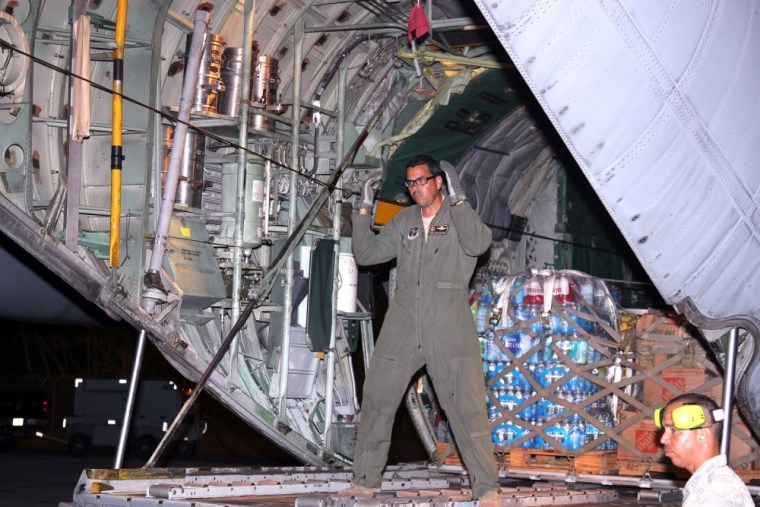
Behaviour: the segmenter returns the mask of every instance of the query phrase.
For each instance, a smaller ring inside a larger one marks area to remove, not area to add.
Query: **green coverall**
[[[396,411],[415,372],[425,365],[434,386],[437,398],[446,414],[459,450],[470,475],[474,499],[499,485],[486,411],[485,388],[477,334],[468,304],[468,285],[478,258],[491,246],[491,233],[466,201],[452,207],[446,198],[430,226],[426,242],[420,207],[415,205],[401,211],[376,235],[370,230],[372,215],[354,214],[352,239],[355,258],[359,265],[374,265],[397,258],[397,287],[386,314],[364,386],[361,417],[354,456],[354,483],[366,487],[379,487],[390,445],[392,427]]]

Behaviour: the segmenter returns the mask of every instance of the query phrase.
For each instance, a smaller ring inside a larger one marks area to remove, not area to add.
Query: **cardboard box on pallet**
[[[721,381],[708,367],[710,360],[705,357],[704,362],[698,363],[692,368],[687,368],[680,366],[675,366],[662,369],[657,375],[657,379],[648,379],[644,381],[643,394],[643,400],[646,405],[655,407],[660,406],[676,396],[687,392],[696,393],[705,393]]]
[[[677,395],[684,393],[702,393],[716,400],[721,406],[722,388],[721,371],[710,353],[698,338],[698,332],[685,321],[677,316],[656,312],[651,312],[640,317],[636,327],[637,335],[636,343],[637,349],[636,362],[645,377],[642,390],[642,400],[645,406],[659,407]],[[648,471],[672,473],[680,477],[688,478],[688,473],[676,468],[663,454],[660,442],[661,431],[656,428],[650,416],[640,417],[637,410],[626,410],[619,414],[621,426],[635,416],[637,421],[619,432],[621,439],[630,444],[635,450],[621,444],[618,449],[618,463],[621,475],[640,475]],[[736,411],[733,420],[729,462],[735,470],[749,473],[753,470],[760,455],[760,447]]]
[[[649,378],[643,381],[642,400],[647,406],[659,406],[678,395],[687,392],[704,392],[705,381],[714,377],[718,368],[695,337],[697,333],[686,321],[674,315],[657,312],[650,312],[640,317],[637,323],[636,362],[646,371],[650,372]]]

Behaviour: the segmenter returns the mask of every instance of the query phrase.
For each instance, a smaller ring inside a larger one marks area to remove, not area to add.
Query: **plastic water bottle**
[[[490,311],[490,305],[485,304],[481,302],[478,308],[476,316],[476,331],[480,334],[484,334],[488,328],[489,317]]]
[[[586,305],[592,305],[594,301],[594,291],[593,280],[590,278],[584,278],[580,285],[581,294]]]
[[[522,370],[515,364],[514,375],[514,387],[527,395],[533,389],[531,385],[526,378],[526,375],[530,376],[530,374]],[[522,364],[522,369],[527,370],[526,364]]]
[[[511,420],[501,424],[492,430],[492,442],[497,445],[504,446],[509,444],[524,435],[526,430],[517,425],[513,424]]]
[[[580,315],[571,314],[571,317],[578,325],[580,327],[586,331],[591,334],[596,334],[596,328],[597,324],[593,319],[588,310],[584,308],[581,308],[579,313],[583,314]]]
[[[504,362],[497,362],[494,366],[494,377],[497,377],[503,371],[506,366]],[[500,388],[505,386],[504,379],[502,375],[493,385]]]
[[[581,391],[576,390],[571,392],[568,392],[566,398],[568,405],[571,404],[576,405],[584,402],[586,397]],[[569,415],[568,420],[571,422],[577,422],[583,420],[581,416],[573,412]]]
[[[516,398],[514,394],[514,390],[506,391],[508,390],[501,390],[498,397],[500,405],[506,410],[504,411],[511,412],[519,405],[520,401]]]
[[[567,311],[564,315],[560,315],[561,321],[559,324],[559,333],[565,335],[573,335],[577,333],[577,331],[573,324],[574,322],[574,315]],[[574,304],[568,304],[567,307],[570,308],[575,308]]]
[[[498,361],[502,359],[502,355],[500,350],[494,342],[494,333],[489,331],[486,336],[485,341],[484,360],[489,361]]]
[[[564,364],[560,363],[552,363],[552,366],[548,367],[543,371],[541,376],[538,380],[540,384],[544,387],[548,387],[556,382],[561,378],[567,374],[569,370]]]
[[[575,298],[571,288],[569,279],[562,274],[559,278],[555,278],[553,288],[553,299],[558,303],[563,306],[567,305],[575,300]]]
[[[521,334],[518,330],[516,332],[504,335],[504,342],[507,349],[511,351],[518,358],[521,354]]]
[[[593,423],[587,423],[585,429],[585,443],[587,444],[599,440],[604,436],[604,432]],[[598,446],[591,449],[592,450],[603,450]],[[602,443],[600,442],[600,446],[603,446],[607,442]]]
[[[524,288],[516,292],[512,299],[512,304],[515,306],[520,306],[524,304]],[[513,285],[513,289],[514,288],[522,286],[522,280],[516,280]]]
[[[562,352],[566,356],[570,356],[574,347],[573,343],[567,336],[563,336],[558,340],[556,342],[558,347]]]
[[[518,336],[519,342],[519,348],[520,356],[527,354],[533,347],[538,340],[529,334],[521,331]],[[531,360],[527,357],[521,358],[523,361],[528,360]]]
[[[500,418],[501,414],[498,406],[491,401],[489,396],[487,402],[488,409],[488,413],[489,421],[494,421]]]
[[[545,440],[541,435],[537,433],[533,440],[533,447],[539,449],[543,449],[550,448]],[[545,424],[545,419],[541,418],[536,418],[534,426],[538,428]]]
[[[552,344],[554,343],[554,338],[551,334],[544,339],[544,345],[543,354],[542,358],[544,362],[549,363],[554,363],[558,361],[558,357],[555,352],[552,348]]]
[[[522,401],[523,410],[518,413],[518,417],[523,420],[528,421],[536,417],[536,409],[537,403],[534,404],[536,395],[535,391],[523,391],[524,395]]]
[[[500,424],[493,429],[491,437],[493,444],[500,446],[506,445],[507,441],[506,429],[505,424]]]
[[[536,419],[545,419],[549,416],[548,411],[549,413],[549,406],[551,402],[545,398],[541,397],[535,404],[535,408],[534,415]]]
[[[516,384],[516,373],[514,368],[511,368],[511,363],[508,361],[503,361],[504,366],[504,370],[506,370],[502,377],[502,382],[505,387],[514,387]]]
[[[489,361],[484,361],[483,364],[483,376],[487,382],[493,378],[494,374],[494,369],[496,365],[493,363]]]
[[[576,364],[587,364],[588,358],[589,346],[587,340],[579,337],[575,337],[573,344],[573,350],[571,354],[571,357]]]
[[[565,445],[570,450],[576,450],[585,445],[586,433],[586,424],[581,420],[579,421],[571,421],[569,426],[568,437]]]
[[[566,446],[567,430],[567,422],[562,422],[564,423],[555,424],[546,429],[545,432],[551,440],[547,441],[546,444],[549,449],[553,448],[557,445]]]
[[[594,429],[590,431],[593,433],[598,433],[598,435],[593,438],[598,439],[604,436],[604,432],[601,427],[612,428],[613,426],[613,420],[612,415],[606,406],[603,408],[590,410],[589,412],[598,421],[593,425],[591,424],[587,425],[587,435],[589,432],[589,426],[599,425]],[[617,449],[617,442],[611,439],[607,439],[596,448],[600,450],[612,450]]]
[[[525,292],[523,302],[526,305],[532,305],[539,306],[543,305],[544,301],[543,289],[538,281],[534,279],[525,284]]]

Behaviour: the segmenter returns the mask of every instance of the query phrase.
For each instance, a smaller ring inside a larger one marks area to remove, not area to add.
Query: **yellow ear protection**
[[[694,403],[687,403],[673,410],[671,414],[672,423],[674,428],[680,430],[693,430],[704,426],[707,421],[705,409],[701,405]],[[710,412],[711,420],[707,426],[724,419],[724,414],[722,409],[717,409]],[[663,428],[662,422],[663,412],[665,407],[658,407],[654,413],[654,421],[657,428]]]

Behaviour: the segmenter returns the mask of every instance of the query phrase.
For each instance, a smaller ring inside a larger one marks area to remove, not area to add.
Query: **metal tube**
[[[146,331],[141,329],[139,336],[128,387],[128,394],[116,455],[114,465],[114,469],[120,469],[122,465],[128,437],[130,424],[136,396],[146,339]]]
[[[127,15],[127,0],[118,0],[117,5],[115,33],[114,37],[116,48],[113,53],[114,59],[112,107],[112,136],[111,159],[111,197],[109,263],[110,267],[118,267],[120,258],[119,244],[120,239],[121,187],[122,163],[123,158],[122,151],[122,96],[123,60]]]
[[[178,147],[184,147],[188,128],[187,123],[190,118],[190,113],[195,93],[203,47],[204,34],[210,19],[210,15],[208,11],[197,10],[195,17],[195,25],[188,57],[178,115],[178,121],[175,127],[173,146]],[[183,149],[173,149],[171,154],[165,187],[163,193],[158,222],[148,273],[157,275],[160,271],[167,240],[167,236],[171,220],[178,180]],[[152,313],[156,302],[151,298],[144,298],[143,305],[148,313]]]
[[[252,52],[251,41],[253,33],[253,25],[254,17],[253,0],[245,0],[245,21],[243,43],[243,59],[240,110],[240,119],[238,143],[241,148],[238,149],[238,166],[234,233],[233,238],[233,269],[231,318],[233,322],[237,321],[240,314],[242,275],[243,227],[245,218],[250,219],[252,217],[245,217],[245,180],[247,165],[247,153],[243,147],[247,147],[248,129],[248,117],[250,90],[251,56]],[[231,375],[235,373],[230,371]]]
[[[289,369],[290,333],[292,306],[292,292],[294,276],[294,255],[292,251],[286,260],[285,279],[285,290],[283,308],[283,334],[281,346],[279,377],[279,407],[278,416],[282,421],[285,411]],[[297,168],[299,164],[299,153],[300,133],[299,129],[301,109],[301,69],[303,49],[303,19],[299,18],[294,28],[293,91],[291,150],[291,167]],[[297,216],[297,174],[292,173],[290,178],[288,236],[292,236],[296,228]]]
[[[337,329],[339,324],[337,307],[339,284],[340,235],[341,227],[342,192],[336,188],[333,192],[334,205],[333,212],[333,235],[334,247],[333,282],[331,308],[331,324],[330,341],[327,356],[327,363],[325,397],[325,416],[323,438],[324,445],[329,445],[329,440],[332,423],[334,394]],[[338,108],[339,112],[336,136],[336,150],[340,160],[343,155],[343,142],[345,123],[345,111],[347,76],[347,67],[345,55],[343,55],[339,70],[338,101]]]
[[[366,24],[337,26],[335,25],[309,27],[304,29],[304,33],[317,33],[328,32],[351,31],[360,32],[365,38],[369,30],[373,34],[387,34],[397,32],[406,32],[408,28],[405,24],[395,23],[368,23]],[[474,29],[485,28],[487,25],[478,24],[473,18],[465,17],[460,18],[444,19],[429,23],[431,30],[443,31],[453,29]]]
[[[338,95],[337,99],[338,103],[338,109],[336,135],[336,150],[338,160],[342,160],[344,149],[345,124],[346,112],[346,104],[347,74],[347,62],[348,54],[343,54],[339,69]]]
[[[432,0],[426,0],[426,14],[429,27],[428,35],[428,39],[432,41],[434,29],[432,21]]]
[[[738,328],[732,328],[729,334],[726,355],[726,363],[724,373],[723,397],[722,406],[724,413],[721,447],[721,453],[728,458],[730,450],[730,440],[732,425],[732,416],[735,380],[736,359],[738,336]]]

